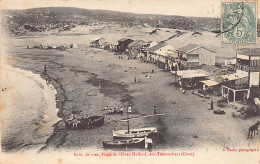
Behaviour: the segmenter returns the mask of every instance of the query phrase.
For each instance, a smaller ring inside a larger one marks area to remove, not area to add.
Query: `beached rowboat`
[[[121,130],[113,131],[113,137],[118,138],[131,138],[142,137],[149,136],[153,134],[156,134],[158,132],[156,127],[149,127],[145,128],[135,129],[125,130]]]
[[[92,116],[87,118],[77,119],[76,123],[74,120],[69,120],[65,121],[65,125],[67,129],[87,129],[96,127],[101,126],[104,124],[104,116]]]
[[[116,148],[120,149],[133,148],[145,148],[145,139],[143,138],[134,138],[130,139],[123,140],[109,141],[105,141],[101,143],[103,143],[103,147],[106,148]]]

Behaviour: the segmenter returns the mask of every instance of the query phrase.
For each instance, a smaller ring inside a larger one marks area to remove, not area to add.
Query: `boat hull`
[[[122,149],[133,148],[145,148],[145,139],[143,138],[134,138],[127,140],[111,141],[105,141],[101,143],[103,143],[103,147],[107,149],[108,148]]]
[[[79,119],[79,123],[77,123],[77,126],[73,125],[73,123],[69,121],[65,121],[65,125],[67,129],[87,129],[94,128],[100,126],[102,126],[104,123],[104,116],[92,116],[87,118],[81,119]]]
[[[116,138],[138,138],[148,136],[150,136],[154,134],[157,134],[158,132],[156,127],[149,127],[151,128],[146,128],[134,129],[130,129],[128,134],[127,130],[123,130],[113,131],[113,137]]]

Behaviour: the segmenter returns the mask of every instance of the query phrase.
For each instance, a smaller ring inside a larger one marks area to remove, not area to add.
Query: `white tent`
[[[205,81],[201,81],[201,82],[210,87],[210,86],[214,86],[219,84],[220,83],[215,81],[209,80],[203,80]]]
[[[229,80],[235,80],[248,77],[248,74],[246,73],[233,73],[235,74],[221,75],[220,76],[221,78]]]
[[[198,69],[196,70],[186,70],[176,71],[178,76],[180,76],[182,78],[189,78],[202,77],[206,77],[208,76],[208,72],[207,72],[203,70]],[[171,71],[171,72],[175,74],[175,71]]]
[[[71,44],[70,48],[79,48],[77,44],[73,43],[74,44]]]

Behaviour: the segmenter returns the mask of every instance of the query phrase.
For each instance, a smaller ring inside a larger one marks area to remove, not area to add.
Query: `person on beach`
[[[115,113],[114,112],[114,108],[111,107],[111,114]]]
[[[157,114],[156,107],[157,106],[153,106],[154,114]]]
[[[77,128],[77,124],[79,123],[78,119],[74,117],[72,121],[73,127],[74,128],[78,129]]]
[[[43,74],[46,75],[47,73],[47,66],[45,64]]]
[[[135,75],[134,81],[136,84],[136,80],[137,80]]]
[[[120,107],[120,112],[122,116],[123,113],[123,107]]]
[[[213,110],[214,108],[214,103],[212,99],[211,104],[211,108],[209,109]]]
[[[131,113],[132,111],[131,110],[131,106],[128,106],[128,111],[126,112]]]
[[[49,83],[47,78],[46,81],[46,83],[49,87]]]
[[[108,108],[108,106],[106,106],[102,109],[105,110],[109,109]]]
[[[109,110],[109,114],[113,113],[112,112],[112,108],[110,106]]]

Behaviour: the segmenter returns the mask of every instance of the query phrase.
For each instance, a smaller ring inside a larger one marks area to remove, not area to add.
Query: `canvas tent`
[[[73,43],[74,44],[71,44],[70,48],[79,48],[77,44]]]

